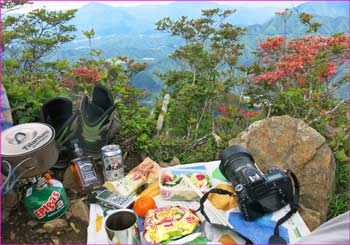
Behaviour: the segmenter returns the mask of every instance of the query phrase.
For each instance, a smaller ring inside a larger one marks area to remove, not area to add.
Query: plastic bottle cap
[[[45,173],[44,176],[47,181],[51,180],[52,178],[50,174],[51,173]]]

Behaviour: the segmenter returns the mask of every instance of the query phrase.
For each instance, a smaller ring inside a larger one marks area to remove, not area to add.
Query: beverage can
[[[120,148],[119,145],[107,145],[103,147],[102,146],[101,152],[102,150],[103,170],[104,176],[106,181],[111,181],[118,180],[124,177],[124,169],[122,157],[122,153]]]

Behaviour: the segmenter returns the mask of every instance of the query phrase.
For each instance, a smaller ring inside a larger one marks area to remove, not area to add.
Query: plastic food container
[[[184,177],[185,176],[204,194],[209,191],[212,186],[212,182],[209,175],[206,170],[191,169],[171,168],[165,168],[160,170],[159,177],[160,194],[161,198],[165,200],[176,201],[197,201],[201,199],[196,193],[188,184]]]

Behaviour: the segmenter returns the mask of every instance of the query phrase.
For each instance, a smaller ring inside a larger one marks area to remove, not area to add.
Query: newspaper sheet
[[[267,240],[273,233],[274,226],[278,219],[284,216],[289,210],[289,204],[283,208],[271,214],[268,214],[261,218],[252,222],[245,221],[240,214],[238,206],[228,210],[222,210],[216,209],[214,214],[208,211],[208,215],[212,223],[223,223],[222,219],[218,219],[218,214],[225,219],[224,223],[232,225],[234,229],[245,235],[255,243],[263,244],[267,243]],[[90,223],[88,229],[88,244],[105,244],[109,242],[104,226],[105,216],[108,211],[103,207],[98,204],[90,204]],[[302,219],[298,211],[288,220],[279,227],[280,235],[291,244],[295,244],[302,237],[310,233],[308,228]],[[219,243],[234,242],[238,244],[245,242],[240,236],[228,229],[213,226],[207,222],[203,222],[203,226],[203,231],[208,243]],[[220,161],[212,161],[214,162],[197,163],[181,165],[174,167],[184,169],[205,169],[212,180],[213,186],[220,184],[230,184],[225,179],[215,176],[218,172],[218,168]],[[199,206],[199,202],[177,201],[169,201],[163,200],[159,195],[154,198],[158,207],[162,207],[172,205],[179,205],[196,210]],[[202,221],[205,221],[204,217],[198,211],[197,213]],[[209,209],[208,205],[212,205],[207,201],[205,205],[205,209]],[[143,228],[140,220],[139,227],[141,233]],[[146,243],[143,238],[140,243]]]

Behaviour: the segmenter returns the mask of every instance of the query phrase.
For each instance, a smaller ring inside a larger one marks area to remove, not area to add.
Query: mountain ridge
[[[168,57],[177,47],[184,43],[179,39],[155,30],[154,22],[168,16],[173,19],[183,15],[188,15],[192,18],[199,17],[201,10],[211,8],[220,7],[224,9],[233,9],[232,6],[209,2],[197,2],[189,4],[185,2],[176,2],[166,5],[147,5],[135,7],[114,7],[100,3],[88,3],[79,9],[75,20],[78,30],[78,39],[62,47],[54,57],[68,58],[72,61],[80,57],[87,57],[89,52],[88,40],[82,36],[82,31],[94,28],[97,36],[92,42],[93,48],[104,50],[103,58],[107,59],[118,56],[127,56],[143,62],[145,58],[151,58],[148,68],[142,73],[134,78],[133,83],[141,88],[148,87],[151,92],[159,93],[162,86],[160,80],[153,74],[157,72],[163,72],[176,66]],[[348,2],[335,3],[323,2],[307,2],[294,7],[300,12],[304,11],[314,15],[314,20],[319,21],[322,25],[317,34],[328,36],[340,32],[346,32],[348,28],[348,17],[346,11],[341,11],[349,6]],[[251,53],[257,46],[259,39],[263,40],[268,36],[284,35],[284,30],[281,17],[274,15],[276,9],[268,8],[267,12],[271,16],[264,22],[246,26],[247,32],[240,41],[245,44],[244,56],[240,57],[240,64],[250,64],[254,58]],[[300,24],[296,13],[287,23],[287,37],[299,37],[306,34],[307,27]],[[246,11],[253,13],[265,8],[260,7],[252,10],[246,6]],[[242,7],[237,9],[233,16],[241,16]],[[238,25],[234,18],[228,18],[228,22]],[[99,18],[93,18],[93,16],[104,16]],[[328,16],[321,16],[327,12]],[[252,18],[250,14],[246,19]]]

